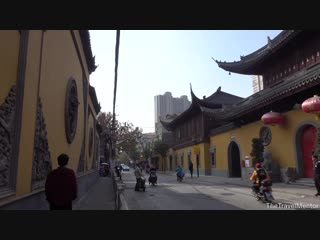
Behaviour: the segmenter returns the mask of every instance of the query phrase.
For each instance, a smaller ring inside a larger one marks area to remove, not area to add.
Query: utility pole
[[[111,138],[111,156],[112,168],[113,168],[115,163],[115,159],[113,159],[115,155],[115,116],[116,118],[115,111],[116,99],[117,85],[117,81],[118,63],[119,53],[120,35],[120,30],[117,30],[116,33],[116,37],[115,56],[115,70],[114,89],[113,108],[113,117],[112,121]]]

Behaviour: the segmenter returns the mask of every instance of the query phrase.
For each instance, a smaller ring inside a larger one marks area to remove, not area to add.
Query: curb
[[[125,190],[125,185],[122,181],[118,181],[117,183],[116,181],[116,188],[117,186],[116,193],[116,210],[129,210],[128,207],[127,203],[124,197],[123,191]]]
[[[121,201],[120,206],[120,210],[129,210],[127,203],[123,195],[123,193],[120,193],[120,203]]]

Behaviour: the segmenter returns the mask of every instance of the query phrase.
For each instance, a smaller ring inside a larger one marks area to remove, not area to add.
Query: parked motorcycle
[[[275,199],[274,198],[272,194],[272,187],[271,189],[272,184],[272,180],[270,179],[266,179],[262,181],[261,180],[261,185],[258,192],[253,192],[254,195],[257,200],[260,201],[260,200],[265,203],[273,203],[271,202]]]

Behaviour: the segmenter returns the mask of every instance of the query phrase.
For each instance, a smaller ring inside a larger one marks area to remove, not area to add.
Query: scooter
[[[134,190],[136,191],[140,191],[142,188],[143,192],[145,192],[146,186],[145,184],[146,180],[144,177],[141,177],[140,184],[140,186],[137,186],[140,188]]]
[[[260,200],[265,203],[272,203],[274,199],[273,195],[272,194],[272,187],[271,189],[272,184],[272,180],[270,179],[266,179],[262,181],[261,180],[261,185],[259,189],[259,192],[253,192],[254,195],[257,200],[260,201]]]
[[[151,173],[148,180],[149,182],[149,186],[151,183],[154,187],[156,183],[157,185],[157,178],[156,173]]]
[[[182,182],[184,175],[185,175],[183,171],[179,176],[178,172],[176,175],[177,175],[177,180],[178,182]]]

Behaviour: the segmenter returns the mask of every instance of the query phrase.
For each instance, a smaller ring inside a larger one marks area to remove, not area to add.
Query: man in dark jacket
[[[189,169],[191,177],[192,179],[193,175],[193,164],[191,160],[189,163]]]
[[[58,168],[50,172],[47,177],[45,185],[45,193],[48,201],[50,205],[50,210],[72,210],[72,201],[77,198],[77,182],[75,173],[72,169],[66,168],[69,158],[67,154],[60,154],[57,159],[59,166]]]

